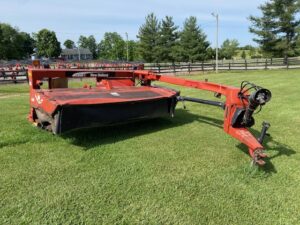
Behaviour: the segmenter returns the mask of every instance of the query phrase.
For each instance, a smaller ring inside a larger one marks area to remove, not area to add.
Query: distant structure
[[[89,49],[83,48],[75,48],[73,49],[63,49],[61,54],[61,58],[65,59],[66,60],[91,60],[93,59],[93,55]]]

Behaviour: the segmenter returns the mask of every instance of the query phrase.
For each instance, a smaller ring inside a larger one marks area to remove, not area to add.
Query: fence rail
[[[281,69],[291,69],[300,68],[300,58],[295,58],[283,59],[266,59],[244,60],[235,60],[237,61],[229,60],[220,60],[218,68],[222,71],[241,70],[246,70]],[[190,73],[197,72],[216,71],[216,63],[212,61],[208,62],[186,63],[165,63],[145,64],[145,70],[151,70],[158,73],[170,73],[174,74],[181,73]]]
[[[300,68],[300,58],[298,57],[296,58],[292,58],[284,59],[280,58],[266,59],[238,60],[219,60],[219,71],[256,70],[279,69],[293,69]],[[162,63],[144,64],[144,69],[153,71],[162,74],[187,74],[199,72],[207,72],[216,70],[216,65],[214,61],[209,61],[207,62],[183,63]],[[28,82],[27,70],[26,66],[19,69],[12,69],[13,67],[6,69],[0,68],[0,84],[5,83],[21,83]],[[82,63],[83,64],[78,63],[73,67],[69,67],[72,68],[99,69],[113,70],[136,69],[136,65],[123,64],[106,64],[106,65],[94,62],[90,64],[86,62]],[[59,68],[55,63],[51,68]]]
[[[21,83],[28,82],[28,76],[26,68],[21,70],[0,70],[0,84],[7,83]]]

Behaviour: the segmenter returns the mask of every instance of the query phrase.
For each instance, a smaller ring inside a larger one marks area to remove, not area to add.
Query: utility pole
[[[125,35],[126,33],[126,44],[127,58],[127,63],[129,60],[129,52],[128,39],[128,34],[126,31]]]
[[[212,16],[216,18],[216,26],[217,24],[216,33],[216,72],[217,74],[219,69],[218,60],[219,57],[218,54],[219,56],[218,52],[219,48],[218,50],[219,46],[219,14],[212,13]]]
[[[78,59],[80,62],[81,58],[80,51],[80,47],[79,46],[77,47],[78,53]]]

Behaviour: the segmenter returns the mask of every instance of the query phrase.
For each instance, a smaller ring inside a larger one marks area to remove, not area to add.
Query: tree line
[[[157,17],[152,13],[146,17],[145,23],[140,28],[137,36],[138,40],[125,40],[118,32],[106,32],[99,44],[93,35],[87,36],[81,35],[76,43],[72,40],[68,39],[62,44],[66,49],[81,48],[86,48],[90,50],[95,59],[116,60],[127,60],[131,61],[162,62],[188,61],[192,62],[206,60],[215,58],[215,50],[211,48],[206,36],[197,23],[196,17],[190,17],[186,20],[182,31],[180,31],[173,21],[172,17],[166,16],[162,21],[158,21]],[[6,37],[0,41],[0,59],[21,59],[30,57],[35,51],[39,57],[55,58],[60,56],[62,50],[61,45],[56,36],[56,33],[47,29],[43,29],[38,32],[31,35],[11,26],[7,24],[0,23],[0,37]],[[225,40],[221,48],[221,57],[232,58],[238,48],[239,44],[237,40]]]
[[[90,49],[93,54],[94,58],[113,60],[127,60],[127,48],[128,50],[128,61],[163,62],[188,61],[192,62],[206,60],[215,58],[215,51],[207,40],[207,36],[202,30],[197,23],[197,18],[192,16],[186,19],[184,23],[183,30],[179,32],[179,27],[174,22],[172,17],[168,16],[159,21],[155,15],[152,13],[145,17],[145,22],[139,29],[137,37],[138,41],[130,40],[124,40],[122,36],[116,32],[106,32],[98,45],[93,35],[88,37],[80,36],[78,42],[79,47]],[[231,58],[235,55],[239,45],[238,40],[232,40],[226,39],[221,47],[220,56],[222,57]],[[71,40],[66,40],[63,45],[67,48],[74,48],[75,42]]]
[[[208,60],[215,58],[215,50],[208,41],[206,35],[199,25],[196,17],[192,16],[185,20],[182,29],[174,23],[173,18],[168,16],[160,20],[152,13],[146,16],[145,21],[140,27],[137,36],[137,40],[125,40],[118,32],[106,32],[99,44],[93,35],[87,36],[81,35],[76,43],[72,40],[66,40],[63,44],[65,48],[87,48],[92,52],[94,59],[117,60],[140,61],[151,62],[191,62]],[[240,48],[237,40],[225,40],[220,47],[219,59],[231,59],[239,53],[241,58],[253,57],[288,57],[300,55],[300,20],[298,20],[300,7],[298,0],[270,0],[260,6],[261,16],[250,16],[251,25],[248,30],[255,35],[254,41],[259,45],[259,49],[249,45]],[[54,31],[43,29],[38,32],[31,35],[9,25],[10,24],[0,23],[0,59],[20,59],[28,57],[36,50],[39,57],[58,57],[61,53],[62,49]]]

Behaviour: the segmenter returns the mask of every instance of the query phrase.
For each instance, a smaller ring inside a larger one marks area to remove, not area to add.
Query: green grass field
[[[222,110],[213,107],[187,103],[187,110],[183,109],[182,104],[178,105],[175,119],[158,119],[114,127],[77,131],[64,136],[55,136],[32,126],[27,120],[29,105],[28,87],[24,85],[10,85],[0,86],[0,224],[221,224],[240,225],[255,224],[293,224],[300,224],[300,81],[300,70],[279,70],[253,72],[210,74],[188,77],[200,80],[207,78],[211,81],[238,86],[242,80],[249,80],[269,89],[273,92],[273,99],[256,118],[256,123],[252,132],[259,133],[263,119],[269,121],[272,126],[269,131],[271,135],[265,143],[269,157],[268,164],[263,168],[250,167],[250,158],[245,147],[222,131]],[[181,88],[183,95],[213,99],[213,94],[191,89]]]

